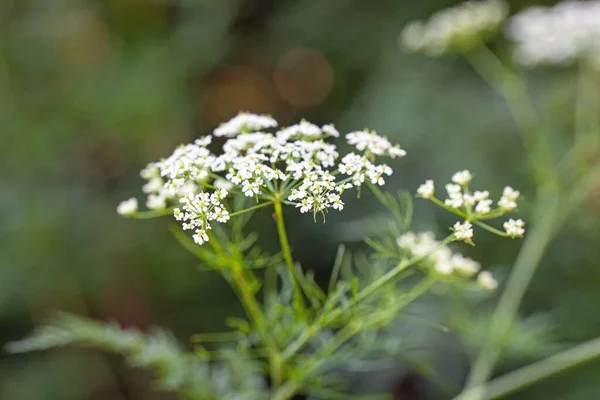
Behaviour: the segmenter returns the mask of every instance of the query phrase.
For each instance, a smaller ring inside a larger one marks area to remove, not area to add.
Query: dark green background
[[[140,195],[138,171],[148,162],[169,154],[173,148],[213,129],[217,123],[242,110],[271,113],[286,125],[305,117],[319,124],[334,122],[341,132],[370,127],[400,143],[409,156],[393,163],[395,171],[387,189],[413,191],[427,177],[446,183],[455,170],[467,168],[475,172],[475,184],[498,193],[507,183],[523,191],[525,198],[520,217],[527,218],[533,190],[519,138],[503,103],[458,56],[435,59],[402,53],[397,38],[407,20],[424,17],[454,1],[342,0],[2,0],[0,10],[0,342],[19,339],[58,308],[142,328],[158,325],[170,328],[184,344],[193,332],[222,330],[224,315],[242,315],[231,290],[216,274],[196,272],[194,259],[179,247],[167,230],[169,219],[136,222],[119,218],[114,209],[120,200]],[[553,328],[543,334],[546,341],[568,345],[600,334],[600,286],[598,213],[600,197],[594,196],[549,250],[522,307],[523,317],[534,315]],[[91,352],[66,350],[32,355],[0,356],[0,396],[1,400],[160,399],[171,397],[153,392],[144,373],[125,369],[118,359]],[[359,201],[349,198],[345,212],[330,214],[326,225],[313,222],[311,217],[287,210],[295,258],[325,276],[340,242],[360,242],[364,236],[380,233],[387,214],[369,195]],[[600,363],[592,363],[539,384],[513,398],[566,399],[600,399]],[[553,110],[553,145],[559,152],[569,140],[569,73],[544,71],[530,76],[540,103]],[[519,241],[507,241],[482,233],[476,237],[477,247],[460,249],[503,277],[519,249]],[[465,371],[464,351],[438,333],[420,345],[426,349],[459,355],[434,364],[440,373],[460,382]],[[415,228],[445,232],[454,218],[424,202],[417,202]],[[524,336],[524,350],[499,367],[503,370],[525,363],[549,350],[526,351],[540,343],[538,336]],[[255,219],[264,247],[276,250],[269,212],[260,210]],[[438,320],[449,306],[443,301],[424,302],[425,315]],[[526,2],[512,2],[513,10],[525,6]],[[465,331],[478,324],[471,320]]]

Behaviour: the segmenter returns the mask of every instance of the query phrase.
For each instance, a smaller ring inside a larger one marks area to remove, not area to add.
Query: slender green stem
[[[304,372],[292,385],[286,386],[281,386],[280,393],[276,393],[274,399],[286,400],[292,397],[300,387],[302,382],[323,364],[334,353],[349,340],[353,338],[358,332],[369,327],[369,325],[376,325],[381,321],[379,320],[368,321],[366,326],[360,325],[348,325],[338,332],[332,340],[319,350],[316,357],[318,361]],[[429,274],[407,293],[405,297],[397,304],[393,307],[396,313],[429,290],[436,280],[435,275]]]
[[[295,270],[286,231],[281,201],[277,196],[273,202],[275,210],[275,215],[278,233],[281,247],[285,262],[291,279],[294,292],[294,306],[299,311],[302,318],[307,319],[306,307],[303,293],[300,287],[298,277]]]
[[[525,85],[518,76],[503,63],[483,42],[476,51],[463,54],[476,71],[490,86],[498,91],[505,99],[508,107],[514,117],[523,139],[524,146],[529,155],[530,164],[537,180],[541,183],[556,180],[555,167],[549,142],[546,138],[540,135],[540,125],[535,108],[527,92]]]
[[[273,386],[276,387],[281,384],[282,374],[282,364],[279,350],[277,345],[271,336],[265,324],[265,318],[260,306],[243,274],[243,268],[241,264],[236,262],[231,269],[233,278],[244,307],[256,327],[258,333],[267,348],[269,356],[269,364],[271,369],[270,373]]]
[[[273,204],[273,201],[269,201],[267,202],[261,203],[251,207],[241,210],[231,213],[228,215],[231,217],[243,214],[244,213],[258,209],[263,208],[272,204]]]
[[[486,384],[470,388],[453,399],[457,400],[493,399],[499,398],[531,385],[552,375],[594,359],[600,357],[600,337],[586,342],[542,360],[510,372],[491,381]]]
[[[137,212],[133,214],[127,215],[125,215],[125,217],[135,219],[149,219],[156,218],[162,216],[169,215],[173,215],[173,209],[169,208],[165,208],[165,209],[154,210],[148,211],[143,211]]]
[[[310,326],[293,342],[283,351],[283,359],[287,360],[299,351],[303,346],[326,326],[323,322],[324,319],[333,320],[341,315],[349,309],[373,293],[396,277],[407,268],[425,259],[440,248],[454,240],[454,235],[450,235],[441,242],[437,247],[433,249],[431,253],[421,256],[414,257],[410,259],[401,261],[397,266],[392,269],[375,281],[360,291],[353,302],[349,302],[340,307],[333,310],[325,316],[320,318]]]
[[[541,215],[535,220],[532,231],[527,236],[508,279],[492,318],[488,336],[471,370],[466,386],[468,388],[480,385],[488,379],[498,359],[500,352],[499,344],[505,337],[513,322],[516,313],[523,297],[547,247],[553,236],[558,215],[558,196],[550,193],[543,195],[539,194],[534,208]]]

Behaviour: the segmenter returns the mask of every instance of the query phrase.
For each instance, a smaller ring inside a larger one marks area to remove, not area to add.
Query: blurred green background
[[[114,209],[120,200],[140,195],[138,171],[149,162],[169,154],[176,145],[191,141],[242,110],[271,113],[283,124],[291,124],[303,117],[320,124],[334,122],[341,132],[370,127],[400,143],[409,156],[393,164],[395,171],[387,190],[413,190],[428,177],[447,182],[454,171],[467,168],[475,172],[477,183],[498,193],[507,183],[521,190],[530,201],[533,189],[514,124],[504,105],[460,57],[433,59],[402,53],[397,38],[407,20],[425,17],[455,1],[335,0],[4,0],[0,1],[0,191],[0,343],[21,338],[57,308],[144,329],[156,324],[169,328],[186,344],[191,333],[223,330],[224,316],[243,314],[230,289],[217,274],[197,272],[195,259],[182,250],[167,230],[170,220],[134,221],[119,218]],[[506,371],[569,344],[600,335],[600,302],[599,193],[552,245],[521,308],[525,322],[517,330],[513,357],[506,356],[498,371]],[[40,354],[0,355],[0,400],[171,399],[170,395],[154,392],[145,372],[127,369],[118,359],[91,351],[63,350]],[[379,234],[387,215],[371,196],[359,200],[349,198],[344,213],[329,215],[327,225],[315,224],[311,217],[289,212],[294,256],[307,268],[326,276],[340,242],[359,243],[364,236]],[[493,296],[466,313],[441,300],[427,299],[418,305],[425,318],[463,326],[448,333],[433,332],[418,337],[415,356],[431,364],[440,375],[459,385],[467,370],[468,349],[478,343]],[[516,399],[600,399],[600,361],[562,374],[512,396]],[[503,278],[518,251],[519,241],[503,241],[484,233],[477,237],[477,247],[460,249]],[[418,399],[419,380],[401,363],[387,371],[388,378],[363,376],[365,386],[385,385],[404,390],[404,399]],[[561,107],[569,104],[555,99],[570,82],[568,72],[535,74],[533,84],[542,102]],[[454,219],[424,202],[416,202],[415,228],[444,232]],[[275,229],[266,210],[255,217],[264,247],[275,251]],[[557,122],[555,135],[557,148],[569,139]],[[512,1],[513,10],[531,3]],[[519,216],[529,216],[526,203]]]

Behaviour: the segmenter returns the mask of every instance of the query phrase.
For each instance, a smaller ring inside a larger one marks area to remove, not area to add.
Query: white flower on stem
[[[220,179],[216,179],[213,183],[213,186],[219,189],[223,189],[230,190],[232,189],[234,185],[230,182],[225,179],[219,178]]]
[[[471,173],[467,170],[463,170],[463,171],[456,172],[452,177],[452,181],[456,184],[463,186],[465,186],[469,184],[472,179],[472,177]]]
[[[150,194],[147,199],[146,204],[147,208],[151,210],[157,210],[166,208],[166,198],[163,196],[159,194]]]
[[[324,125],[321,127],[321,131],[329,136],[334,137],[339,137],[339,132],[335,127],[333,124],[326,124],[328,125]]]
[[[508,6],[503,0],[487,0],[485,1],[465,1],[453,7],[441,10],[432,15],[427,22],[416,21],[409,23],[402,32],[401,39],[404,46],[408,51],[422,51],[431,56],[435,56],[454,51],[466,51],[478,45],[482,40],[486,40],[499,30],[508,13]]]
[[[477,279],[477,281],[480,286],[484,288],[489,290],[493,290],[497,288],[498,284],[498,282],[497,281],[489,271],[482,271],[478,274]]]
[[[473,238],[473,233],[472,224],[468,221],[464,221],[463,223],[457,222],[453,225],[453,229],[455,236],[458,240],[462,240],[468,242]]]
[[[500,200],[498,201],[498,205],[502,210],[507,212],[515,210],[517,207],[517,201],[520,195],[519,191],[508,186],[504,188],[503,193]]]
[[[160,170],[156,163],[149,163],[145,168],[140,171],[140,177],[146,180],[149,180],[155,177],[159,177],[160,175]]]
[[[163,189],[164,185],[164,184],[163,180],[159,177],[153,177],[155,178],[151,178],[142,188],[143,193],[158,193]]]
[[[276,120],[270,116],[266,115],[259,115],[246,112],[242,112],[228,121],[220,125],[213,133],[216,136],[224,136],[228,137],[235,136],[241,133],[248,132],[252,132],[275,127],[278,125]]]
[[[426,180],[426,182],[420,186],[417,190],[417,194],[421,197],[425,199],[429,199],[432,198],[435,192],[434,181],[432,180]]]
[[[507,25],[506,35],[517,43],[514,53],[515,59],[520,63],[527,66],[533,66],[542,64],[551,65],[567,65],[578,60],[582,59],[598,63],[600,59],[600,1],[566,1],[551,7],[530,7],[512,17]]]
[[[475,275],[481,269],[481,265],[477,262],[469,258],[465,257],[460,254],[454,254],[452,257],[452,262],[455,270],[468,277]]]
[[[406,152],[397,145],[392,145],[387,138],[379,135],[374,131],[362,130],[364,131],[358,131],[352,132],[346,135],[346,138],[349,144],[353,145],[360,151],[366,151],[378,156],[388,156],[393,158],[406,156]]]
[[[480,200],[477,204],[475,208],[475,212],[478,214],[484,215],[490,213],[492,204],[493,203],[491,199],[483,199],[485,200]]]
[[[462,189],[460,185],[454,184],[447,184],[445,187],[449,197],[445,200],[445,204],[450,207],[459,209],[463,205],[464,201],[462,193]]]
[[[443,275],[457,274],[462,277],[472,277],[482,269],[479,263],[469,258],[457,253],[453,253],[447,245],[443,245],[437,240],[432,232],[427,232],[416,234],[412,232],[408,232],[397,238],[397,243],[400,248],[415,257],[423,257],[427,256],[427,261],[431,262],[434,269],[439,273]]]
[[[138,203],[137,199],[133,198],[130,198],[130,199],[123,201],[117,206],[117,210],[118,214],[126,216],[131,215],[137,212],[138,208]]]
[[[503,226],[507,235],[514,238],[523,236],[525,232],[524,225],[525,227],[525,223],[522,219],[513,220],[515,219],[510,219],[504,223]]]

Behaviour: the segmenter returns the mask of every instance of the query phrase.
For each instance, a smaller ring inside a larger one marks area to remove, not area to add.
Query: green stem
[[[513,371],[497,378],[483,385],[469,388],[453,399],[456,400],[494,399],[502,397],[535,383],[552,375],[586,362],[590,361],[595,358],[600,357],[600,338],[596,338],[547,358]]]
[[[243,305],[254,324],[261,339],[265,344],[269,357],[269,364],[271,369],[270,373],[273,386],[277,387],[281,384],[282,374],[282,364],[278,346],[272,338],[265,324],[265,317],[252,291],[243,274],[243,268],[240,263],[236,262],[232,265],[231,272]]]
[[[513,321],[519,306],[545,251],[553,236],[558,215],[558,196],[553,193],[539,194],[534,208],[539,214],[539,218],[535,219],[532,230],[527,236],[508,279],[492,318],[487,339],[482,348],[472,368],[466,384],[467,388],[478,386],[488,379],[499,357],[500,351],[499,345],[505,337]]]
[[[273,204],[273,201],[269,201],[267,202],[261,203],[257,205],[241,210],[231,213],[228,215],[231,217],[243,214],[244,213],[258,209],[263,208],[272,204]]]
[[[137,212],[133,214],[125,215],[125,217],[135,219],[149,219],[156,218],[162,216],[169,215],[173,215],[173,209],[169,208],[165,208],[165,209],[146,211]]]
[[[298,277],[295,270],[286,231],[281,201],[277,196],[273,202],[275,210],[275,215],[279,239],[286,266],[290,275],[294,292],[294,307],[299,311],[302,318],[307,319],[306,307],[303,293],[300,287]]]
[[[425,259],[442,247],[454,240],[454,235],[450,235],[428,254],[401,261],[397,266],[392,269],[375,281],[360,291],[354,301],[346,303],[340,307],[335,309],[325,316],[320,318],[310,326],[293,342],[283,351],[283,359],[286,360],[293,356],[298,351],[312,338],[323,329],[327,326],[322,322],[324,319],[333,320],[389,282],[407,268]]]
[[[476,71],[490,86],[498,91],[503,96],[510,111],[513,116],[522,136],[525,149],[529,154],[529,159],[535,176],[540,183],[556,180],[551,150],[548,140],[538,135],[540,131],[540,125],[534,105],[528,95],[525,85],[518,76],[503,63],[483,42],[476,51],[463,54]]]

